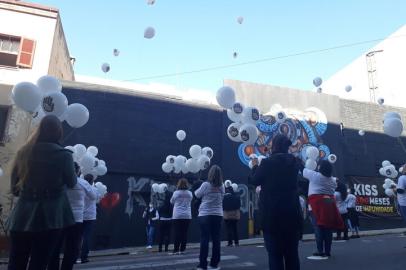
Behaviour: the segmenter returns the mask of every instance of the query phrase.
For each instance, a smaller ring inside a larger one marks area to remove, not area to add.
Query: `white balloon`
[[[39,106],[41,102],[42,96],[41,90],[34,84],[29,82],[20,82],[13,87],[12,94],[12,98],[17,107],[18,107],[23,110],[31,113],[35,111]]]
[[[48,75],[40,77],[37,81],[37,85],[44,94],[47,94],[53,92],[61,92],[62,90],[62,85],[58,79],[52,76]]]
[[[378,104],[381,105],[385,104],[384,103],[384,98],[379,98],[378,100]]]
[[[75,148],[72,146],[66,146],[65,149],[69,150],[74,153],[75,153]]]
[[[237,58],[238,57],[238,53],[236,52],[233,53],[233,58]]]
[[[202,150],[202,154],[206,156],[210,159],[214,156],[214,151],[209,147],[204,147]]]
[[[386,174],[384,168],[380,168],[379,171],[380,175],[385,176],[386,176]]]
[[[268,114],[272,115],[273,116],[276,118],[278,112],[283,111],[283,107],[279,104],[273,104],[270,109]]]
[[[80,165],[84,170],[89,171],[94,167],[95,162],[95,158],[91,155],[87,153],[80,159]]]
[[[155,0],[147,0],[147,4],[149,5],[153,5],[155,2]]]
[[[103,63],[101,67],[101,70],[105,73],[109,72],[111,68],[110,69],[110,64],[106,63]]]
[[[196,173],[200,171],[200,168],[198,163],[196,159],[191,158],[186,161],[186,167],[188,171],[192,173]]]
[[[384,121],[391,118],[396,118],[400,120],[402,120],[401,115],[399,113],[395,112],[386,112],[384,115]]]
[[[319,150],[318,148],[314,146],[311,146],[306,149],[306,154],[307,158],[316,161],[319,156]]]
[[[230,87],[226,86],[219,88],[216,95],[216,99],[219,105],[224,108],[227,109],[231,109],[235,102],[235,90]]]
[[[332,164],[334,164],[337,160],[337,156],[334,154],[330,154],[328,157],[328,161]]]
[[[258,137],[258,130],[256,126],[252,124],[244,124],[240,127],[239,132],[240,136],[239,136],[241,141],[246,144],[248,145],[252,145],[257,141]]]
[[[85,155],[87,151],[86,147],[82,144],[76,144],[74,147],[75,151],[74,151],[75,153],[75,157],[76,155],[77,160],[79,160]]]
[[[186,157],[182,155],[179,155],[175,157],[175,164],[178,166],[185,164],[185,163],[187,160],[187,158]]]
[[[402,166],[398,169],[399,173],[403,173],[403,166]]]
[[[231,187],[232,183],[232,181],[231,180],[227,180],[224,182],[224,186],[227,187]]]
[[[315,87],[319,87],[322,83],[322,79],[319,77],[317,77],[313,79],[313,84]]]
[[[210,159],[209,157],[205,155],[201,155],[198,159],[198,162],[200,170],[205,170],[209,168],[210,166]]]
[[[260,118],[260,114],[257,108],[251,107],[245,107],[242,114],[241,121],[245,124],[251,124],[255,125]]]
[[[198,145],[192,145],[189,150],[189,153],[191,157],[195,159],[199,158],[202,153],[202,148]]]
[[[173,155],[168,155],[166,158],[166,163],[173,165],[175,164],[175,159],[177,158]]]
[[[152,184],[151,188],[153,192],[157,193],[159,189],[159,184],[155,183],[153,184]]]
[[[176,134],[177,139],[180,141],[181,141],[185,140],[186,136],[186,132],[183,130],[178,130]]]
[[[166,173],[170,173],[173,169],[173,165],[169,163],[166,163],[166,162],[162,164],[162,170]]]
[[[0,170],[0,176],[1,178],[4,174],[3,170],[2,169],[1,167]]]
[[[66,111],[68,107],[68,101],[66,97],[63,93],[59,92],[53,92],[49,93],[45,96],[44,97],[42,101],[42,108],[46,115],[54,115],[58,117],[62,116]]]
[[[69,125],[73,128],[79,128],[83,126],[88,122],[89,118],[89,112],[87,108],[83,105],[78,103],[73,103],[68,106],[66,114],[66,120]]]
[[[259,157],[254,153],[252,154],[250,154],[249,159],[251,160],[256,159]]]
[[[307,159],[305,165],[306,168],[310,170],[314,170],[312,171],[316,170],[317,166],[317,162],[316,161],[311,159]]]
[[[238,190],[238,184],[234,183],[230,186],[232,187],[234,192],[237,192]]]
[[[280,111],[275,114],[275,118],[278,123],[284,123],[286,121],[287,117],[285,112],[284,111]]]
[[[345,88],[345,90],[346,92],[350,92],[352,90],[352,86],[351,85],[347,85]]]
[[[317,93],[322,93],[322,88],[320,87],[317,88]]]
[[[43,111],[42,106],[39,106],[32,114],[31,112],[32,120],[32,124],[37,125],[41,122],[42,118],[45,116],[45,112]]]
[[[160,193],[164,193],[168,188],[168,187],[166,183],[162,183],[160,184],[159,185],[159,189],[158,189]]]
[[[403,131],[403,125],[402,121],[396,118],[389,118],[384,121],[384,125],[383,130],[384,128],[384,133],[392,137],[400,137]]]
[[[242,24],[244,20],[244,17],[240,16],[237,18],[237,22],[240,24]]]
[[[382,163],[382,167],[390,166],[391,164],[391,162],[387,160],[384,160]]]
[[[155,29],[152,27],[147,27],[144,31],[144,38],[148,39],[152,39],[155,35]]]
[[[89,146],[87,149],[87,153],[88,153],[94,157],[96,157],[98,153],[98,148],[95,146]]]
[[[365,131],[363,130],[359,130],[358,134],[361,136],[364,136],[365,135]]]
[[[240,135],[239,130],[241,126],[241,124],[237,123],[233,123],[229,125],[227,129],[227,134],[230,140],[234,141],[235,142],[240,142]]]
[[[394,191],[391,189],[385,189],[385,194],[389,197],[394,197],[395,195]]]
[[[106,164],[104,160],[100,160],[98,161],[99,165],[107,166],[106,165]]]
[[[96,172],[98,176],[102,176],[106,174],[107,172],[107,167],[102,165],[100,165],[96,167]]]
[[[113,51],[113,55],[117,57],[118,55],[119,57],[120,51],[118,49],[114,49]]]
[[[253,164],[251,159],[248,164],[249,168],[252,169],[253,168]]]
[[[96,181],[95,186],[97,190],[98,196],[99,198],[103,198],[107,193],[107,185],[106,187],[103,183],[99,182],[97,182]]]
[[[179,166],[176,164],[172,165],[174,166],[174,172],[175,174],[179,174],[181,171],[181,166]]]
[[[244,109],[244,105],[241,103],[237,102],[235,103],[234,103],[231,109],[227,109],[227,115],[230,120],[234,122],[238,122],[242,120],[241,118],[242,118],[243,113]]]

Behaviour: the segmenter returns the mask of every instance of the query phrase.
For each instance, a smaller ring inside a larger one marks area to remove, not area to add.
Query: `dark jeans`
[[[28,259],[29,261],[28,270],[45,270],[47,266],[48,262],[60,236],[62,230],[58,229],[56,230],[50,230],[39,232],[10,232],[10,249],[8,269],[11,270],[27,270]]]
[[[94,225],[95,220],[84,220],[83,223],[82,245],[80,256],[82,261],[86,261],[88,259],[88,255],[90,250],[91,236],[93,228],[93,223]]]
[[[147,224],[146,230],[147,236],[147,246],[152,246],[154,241],[155,233],[155,226],[152,224]]]
[[[187,240],[188,228],[190,223],[190,219],[175,219],[173,220],[174,234],[174,253],[177,252],[184,252],[186,248]]]
[[[160,220],[159,223],[159,252],[162,252],[162,247],[164,243],[165,247],[165,252],[168,252],[169,245],[170,241],[171,231],[171,227],[172,221],[170,220]]]
[[[337,233],[337,238],[341,238],[341,234],[343,231],[344,235],[344,239],[348,239],[348,224],[347,226],[349,218],[348,213],[344,214],[341,214],[341,216],[343,220],[345,228],[342,230],[338,230]]]
[[[207,268],[207,260],[208,254],[209,244],[210,238],[212,241],[212,255],[210,263],[210,266],[217,267],[220,261],[220,240],[222,217],[220,216],[214,216],[208,215],[210,216],[199,216],[198,218],[200,226],[201,233],[200,248],[200,254],[199,258],[200,262],[199,265],[203,268]]]
[[[238,220],[224,220],[225,222],[227,233],[227,235],[228,245],[232,245],[234,240],[234,244],[237,245],[239,244],[238,228],[237,226]]]
[[[270,233],[264,232],[264,239],[269,258],[269,270],[300,270],[300,264],[298,250],[298,245],[300,236],[300,232],[290,232]]]
[[[323,228],[317,225],[317,221],[312,213],[310,213],[310,217],[313,227],[316,239],[317,249],[319,254],[320,253],[331,254],[331,248],[332,244],[333,234],[332,230],[330,229]]]
[[[62,263],[61,270],[72,270],[76,260],[79,254],[80,247],[80,243],[82,236],[83,227],[83,223],[76,223],[76,224],[68,227],[64,229],[60,237],[57,245],[53,252],[53,253],[48,265],[48,270],[59,270],[60,264],[60,254],[62,249],[64,254]]]

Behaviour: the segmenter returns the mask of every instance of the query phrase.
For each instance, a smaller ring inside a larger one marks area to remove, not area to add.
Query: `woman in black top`
[[[300,166],[294,156],[288,153],[291,142],[286,136],[279,134],[272,139],[272,155],[268,158],[263,160],[259,166],[257,161],[253,162],[254,166],[252,171],[252,175],[249,180],[252,185],[261,186],[259,205],[264,238],[269,258],[269,268],[273,270],[296,270],[300,269],[300,265],[298,251],[298,245],[302,228],[303,221],[298,193],[298,183],[297,178]]]

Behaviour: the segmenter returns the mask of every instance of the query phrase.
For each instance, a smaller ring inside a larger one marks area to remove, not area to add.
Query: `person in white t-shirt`
[[[187,179],[183,178],[178,181],[177,190],[174,192],[170,201],[174,206],[173,211],[172,219],[174,230],[174,247],[173,254],[182,254],[185,252],[187,241],[188,228],[192,217],[191,210],[191,202],[194,195],[188,189],[188,183]]]
[[[354,188],[352,188],[348,190],[348,194],[346,199],[345,202],[347,206],[349,220],[348,224],[350,229],[352,233],[351,238],[359,238],[359,222],[358,213],[356,210],[356,196],[354,195],[355,191]]]
[[[406,164],[403,166],[402,175],[399,177],[396,189],[398,205],[399,205],[399,209],[404,220],[406,221]]]

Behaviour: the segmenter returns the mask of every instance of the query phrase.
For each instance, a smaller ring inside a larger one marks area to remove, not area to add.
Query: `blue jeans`
[[[314,213],[310,213],[310,217],[313,227],[316,239],[316,241],[318,253],[322,253],[329,254],[331,253],[331,248],[333,236],[333,234],[332,230],[324,228],[321,228],[321,227],[317,225],[317,222],[313,214]]]
[[[84,220],[82,229],[83,229],[82,247],[80,257],[81,255],[81,260],[84,261],[88,259],[88,256],[90,249],[91,236],[94,222],[96,221],[94,220]]]
[[[201,233],[200,248],[200,254],[199,259],[200,261],[199,266],[202,268],[207,268],[207,261],[209,245],[210,237],[212,241],[212,255],[210,263],[210,266],[217,267],[220,261],[220,240],[221,226],[223,218],[222,216],[216,216],[210,215],[208,216],[199,216],[198,218],[200,226]]]
[[[155,232],[155,226],[151,224],[147,224],[146,230],[147,238],[147,246],[152,246],[153,244]]]
[[[268,253],[269,265],[269,270],[300,270],[300,263],[298,249],[300,234],[299,232],[290,232],[270,233],[264,232],[264,239],[266,248]]]

